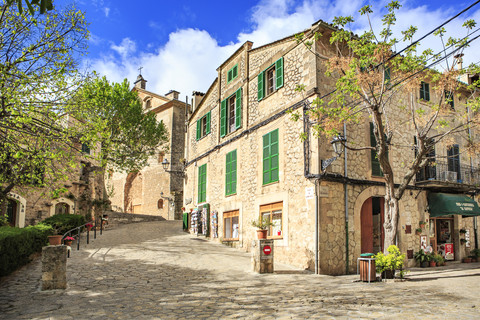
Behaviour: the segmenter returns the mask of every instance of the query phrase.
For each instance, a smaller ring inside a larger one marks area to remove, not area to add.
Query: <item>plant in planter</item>
[[[68,236],[63,239],[64,240],[64,244],[68,246],[71,246],[72,242],[76,239],[70,236]]]
[[[462,244],[466,244],[467,242],[467,240],[465,239],[460,239],[460,243]]]
[[[269,231],[266,229],[273,225],[272,221],[271,223],[268,217],[263,218],[261,217],[258,218],[260,219],[251,221],[251,225],[257,228],[257,235],[258,239],[266,239],[267,233]]]
[[[480,249],[472,249],[474,250],[470,250],[472,251],[470,252],[472,256],[474,256],[476,260],[476,262],[480,262]]]
[[[467,231],[467,230],[463,228],[459,230],[460,235],[461,234],[465,234]]]
[[[469,257],[464,257],[462,260],[463,263],[471,263],[472,261],[473,260]]]
[[[437,266],[443,266],[445,264],[445,260],[444,260],[443,256],[437,253],[433,255],[433,259],[435,262]]]
[[[425,228],[426,224],[426,222],[424,221],[420,221],[419,224],[421,229]]]
[[[422,228],[417,228],[415,231],[416,235],[421,235],[422,232]]]
[[[93,225],[89,223],[88,222],[85,226],[85,228],[88,230],[86,231],[90,231],[92,229]]]
[[[430,253],[427,254],[427,259],[429,263],[429,266],[432,267],[436,267],[436,263],[434,254]]]
[[[420,249],[419,251],[414,254],[414,259],[419,263],[420,267],[424,268],[428,266],[429,264],[429,255],[426,254],[423,249]]]
[[[378,252],[375,256],[376,271],[382,274],[382,279],[393,279],[395,275],[395,270],[400,270],[400,275],[403,279],[403,266],[405,258],[405,254],[402,254],[396,245],[390,245],[387,250],[389,253],[386,255],[383,254],[383,252]]]

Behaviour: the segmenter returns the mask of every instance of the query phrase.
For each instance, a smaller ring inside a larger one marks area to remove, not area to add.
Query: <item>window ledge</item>
[[[273,185],[274,184],[279,183],[279,180],[271,182],[264,184],[262,184],[262,187],[267,186]]]
[[[230,242],[239,241],[239,239],[237,238],[227,238],[229,239],[224,239],[221,241]]]
[[[236,196],[237,194],[238,193],[234,193],[230,194],[226,194],[225,197],[228,198],[226,197]]]

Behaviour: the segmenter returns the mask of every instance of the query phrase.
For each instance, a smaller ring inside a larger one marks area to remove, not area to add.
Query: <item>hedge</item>
[[[42,224],[49,225],[53,228],[55,233],[61,235],[65,234],[68,231],[82,225],[86,223],[85,216],[81,215],[73,214],[58,214],[48,218],[41,222]]]
[[[47,225],[40,224],[33,226],[29,226],[25,228],[19,228],[7,226],[0,227],[0,276],[4,276],[9,274],[18,268],[26,264],[30,261],[31,254],[41,251],[41,248],[46,245],[48,241],[47,237],[53,233],[52,227]]]

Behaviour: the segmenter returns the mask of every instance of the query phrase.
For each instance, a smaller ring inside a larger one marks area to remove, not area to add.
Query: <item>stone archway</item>
[[[11,192],[7,194],[7,199],[16,203],[13,207],[12,205],[12,211],[14,212],[15,216],[13,220],[14,220],[15,226],[21,228],[25,227],[25,217],[26,203],[26,199],[19,195]]]
[[[68,206],[68,213],[71,214],[75,214],[76,209],[75,206],[74,202],[70,199],[62,197],[52,201],[52,204],[50,208],[50,216],[52,216],[58,213],[66,213],[64,212],[58,212],[60,206],[64,206],[62,207]]]
[[[143,175],[139,172],[132,172],[127,175],[124,190],[124,212],[131,213],[142,213],[143,193]]]

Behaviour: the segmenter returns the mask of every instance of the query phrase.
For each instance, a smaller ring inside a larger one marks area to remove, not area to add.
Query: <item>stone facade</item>
[[[163,121],[169,133],[169,140],[166,146],[159,148],[158,153],[149,159],[148,166],[138,172],[125,173],[119,172],[110,172],[107,178],[107,190],[109,191],[113,209],[118,211],[139,214],[160,216],[167,220],[180,219],[183,200],[183,178],[181,173],[183,166],[185,139],[185,102],[178,101],[178,92],[172,91],[165,96],[162,96],[146,90],[146,81],[140,75],[133,90],[137,90],[139,98],[142,102],[146,112],[154,112],[158,121]],[[170,164],[170,170],[179,172],[168,173],[164,169],[161,162],[166,158]]]
[[[314,42],[313,49],[318,55],[314,55],[302,44],[298,44],[293,36],[254,49],[248,41],[218,68],[218,76],[188,120],[187,143],[187,167],[184,194],[188,212],[208,204],[213,217],[218,216],[218,239],[213,231],[210,235],[212,239],[249,251],[256,236],[251,221],[256,219],[270,206],[277,208],[281,214],[281,232],[269,237],[274,241],[276,261],[312,270],[315,265],[315,216],[318,211],[318,272],[326,274],[342,274],[356,271],[356,262],[362,250],[362,209],[367,202],[378,201],[385,193],[381,178],[372,174],[370,151],[346,152],[327,169],[327,174],[319,181],[318,192],[314,192],[314,180],[307,177],[319,177],[321,161],[333,157],[332,147],[326,139],[315,137],[311,131],[306,132],[307,141],[303,144],[300,136],[304,131],[304,121],[293,121],[285,110],[292,109],[301,112],[304,105],[336,88],[334,77],[326,77],[324,60],[334,53],[327,39],[332,29],[321,21],[305,32],[307,36],[318,30],[324,36]],[[401,251],[411,253],[420,249],[420,236],[414,233],[420,221],[429,221],[427,193],[439,189],[432,189],[427,185],[417,186],[414,180],[400,202],[400,220],[398,224],[398,243]],[[394,144],[404,146],[391,151],[391,160],[397,174],[394,179],[399,182],[406,164],[413,156],[411,128],[403,122],[403,112],[399,108],[390,121],[396,132]],[[264,138],[278,129],[278,181],[263,184]],[[259,99],[259,74],[266,72],[283,57],[283,85]],[[473,249],[474,238],[473,219],[455,215],[451,221],[456,261],[467,254],[469,249],[460,243],[459,229],[468,228]],[[239,93],[241,98],[240,118],[233,127],[222,128],[222,103]],[[353,144],[370,145],[370,125],[366,113],[361,122],[346,127],[348,141]],[[227,155],[236,149],[236,191],[227,193]],[[210,114],[210,133],[197,136],[197,122]],[[203,184],[199,178],[206,163],[205,200],[199,190]],[[462,153],[460,161],[478,166],[478,161]],[[447,145],[438,145],[437,150],[438,157],[446,155]],[[428,243],[433,236],[428,228],[422,231]],[[239,75],[231,79],[230,72],[237,65]],[[295,90],[299,83],[305,86],[304,93]],[[346,167],[348,171],[346,180],[331,178],[344,176]],[[414,260],[409,256],[406,265],[413,266]],[[455,184],[453,191],[460,192],[461,186]],[[462,106],[457,96],[454,104]],[[464,145],[459,139],[460,149]],[[315,193],[318,198],[316,209]],[[232,228],[239,231],[232,234]],[[398,100],[391,105],[402,103]],[[445,184],[443,190],[449,190]]]
[[[63,245],[59,245],[55,246],[48,246],[42,248],[42,273],[41,290],[45,290],[66,289],[67,287],[66,271],[67,267],[67,246]]]

